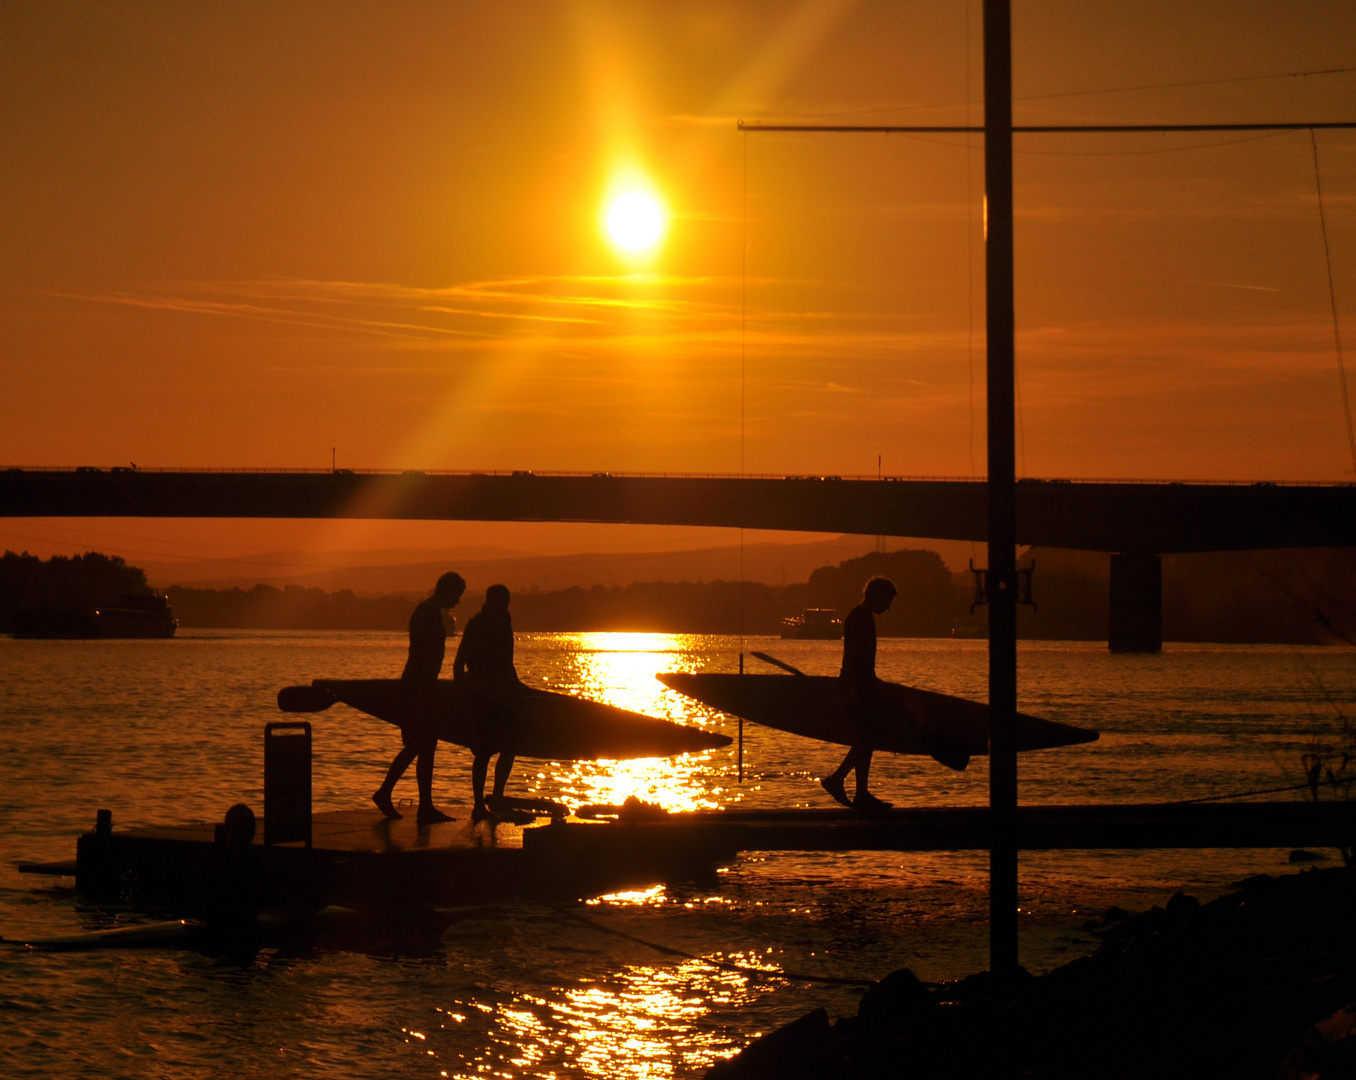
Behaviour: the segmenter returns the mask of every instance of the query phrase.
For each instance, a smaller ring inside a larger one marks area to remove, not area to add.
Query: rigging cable
[[[1356,476],[1356,434],[1353,430],[1353,422],[1346,377],[1333,273],[1320,174],[1315,130],[1309,129],[1314,167],[1317,197],[1326,264],[1328,286],[1338,368],[1341,401],[1353,472]]]
[[[975,336],[974,206],[973,191],[973,135],[968,132],[965,136],[967,195],[967,292],[968,312],[967,357],[969,384],[969,405],[968,452],[971,480],[978,478],[975,454],[975,430],[976,414],[975,399],[976,383],[974,350]],[[972,108],[971,41],[971,4],[966,2],[966,37],[966,127],[973,126]],[[974,566],[977,550],[977,543],[972,539],[970,543],[970,567]]]
[[[748,134],[744,131],[742,141],[741,240],[741,313],[740,426],[740,478],[742,483],[745,470],[746,404],[747,275],[748,233],[747,194],[748,160]],[[741,523],[740,538],[739,631],[740,635],[739,662],[739,674],[744,675],[745,553],[745,531]],[[737,779],[742,785],[744,777],[744,721],[741,715],[738,720]]]
[[[968,320],[967,351],[969,382],[969,416],[968,449],[971,479],[976,477],[976,466],[974,450],[975,424],[975,385],[974,342],[975,331],[973,213],[973,136],[966,133],[967,227]],[[966,126],[972,126],[971,29],[971,5],[966,3]],[[971,547],[973,557],[974,545],[972,540]]]
[[[1053,92],[1038,94],[1014,95],[1013,103],[1136,92],[1140,91],[1200,87],[1272,80],[1292,79],[1356,73],[1356,66],[1344,66],[1334,68],[1160,83]],[[887,113],[926,111],[959,107],[959,102],[937,102],[939,103],[897,104],[846,110],[829,110],[806,113],[815,117],[860,116]],[[967,32],[969,28],[969,12],[967,8]]]

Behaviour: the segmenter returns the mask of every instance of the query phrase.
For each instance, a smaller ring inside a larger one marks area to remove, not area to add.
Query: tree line
[[[6,551],[0,559],[0,633],[13,633],[19,612],[81,613],[115,605],[124,596],[148,595],[152,592],[143,570],[127,564],[121,557],[92,552],[71,556],[55,556],[45,561],[35,556]]]
[[[775,586],[751,581],[651,582],[514,593],[511,608],[516,629],[526,632],[605,631],[777,634],[782,620],[807,608],[833,608],[842,616],[860,600],[863,584],[872,576],[890,576],[901,593],[891,610],[876,620],[881,636],[986,636],[985,607],[975,604],[974,585],[969,572],[951,573],[937,553],[923,549],[872,553],[814,570],[807,582]],[[1352,639],[1356,625],[1356,549],[1165,556],[1163,564],[1163,630],[1165,640],[1262,643],[1325,643]],[[345,590],[257,585],[251,588],[202,589],[173,586],[165,590],[182,628],[404,631],[418,596],[399,594],[369,597]],[[6,552],[0,562],[0,632],[12,632],[15,613],[24,609],[83,610],[114,604],[121,596],[151,592],[144,572],[118,557],[94,552],[47,560]],[[1034,606],[1019,608],[1019,636],[1051,640],[1106,640],[1109,620],[1109,558],[1095,553],[1037,550],[1025,554],[1023,564],[1035,561]],[[463,622],[477,609],[484,588],[473,587],[458,611]]]

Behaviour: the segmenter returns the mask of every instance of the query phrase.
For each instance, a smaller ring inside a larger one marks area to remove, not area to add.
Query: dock
[[[1024,805],[1018,811],[1018,843],[1022,850],[1103,849],[1345,847],[1356,841],[1356,803],[1293,802]],[[879,816],[862,817],[847,809],[714,810],[677,814],[628,827],[647,830],[654,839],[680,833],[729,852],[890,850],[899,851],[988,850],[992,841],[988,806],[893,809]],[[567,824],[567,832],[544,835],[530,829],[524,836],[524,846],[533,851],[539,843],[559,844],[569,835],[574,843],[606,845],[606,834]]]
[[[603,820],[558,819],[531,825],[472,823],[466,818],[419,828],[410,817],[390,822],[374,809],[322,812],[311,816],[311,841],[266,844],[258,837],[248,852],[247,874],[258,886],[262,904],[305,901],[361,908],[446,907],[526,900],[557,902],[688,881],[715,887],[714,869],[752,851],[889,851],[908,852],[988,850],[991,838],[987,806],[896,809],[877,817],[863,818],[845,809],[711,810]],[[1356,803],[1261,802],[1222,804],[1111,804],[1024,806],[1018,816],[1020,847],[1025,850],[1095,849],[1351,847],[1356,839]],[[77,888],[91,899],[160,910],[191,911],[205,907],[229,858],[213,823],[113,830],[111,818],[101,814],[95,830],[78,838],[75,861],[21,866],[28,873],[74,874]]]
[[[533,899],[559,901],[684,880],[704,880],[735,853],[715,849],[711,836],[670,829],[660,835],[604,823],[564,822],[524,826],[503,822],[473,824],[465,811],[451,822],[417,827],[412,814],[392,822],[373,808],[325,812],[311,815],[311,842],[264,843],[267,821],[250,847],[246,867],[232,862],[214,823],[113,830],[110,818],[101,816],[95,830],[78,837],[75,863],[30,864],[19,868],[29,873],[74,874],[78,890],[93,899],[166,910],[191,911],[207,907],[225,865],[247,874],[256,885],[261,905],[306,903],[335,904],[358,908],[449,907]],[[582,862],[574,844],[527,843],[527,837],[578,835],[582,829],[610,838]]]

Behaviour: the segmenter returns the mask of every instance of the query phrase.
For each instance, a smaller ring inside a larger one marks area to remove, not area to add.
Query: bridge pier
[[[1110,651],[1118,653],[1156,653],[1162,650],[1162,582],[1161,559],[1158,555],[1137,553],[1111,554],[1110,567],[1110,613],[1108,642]]]

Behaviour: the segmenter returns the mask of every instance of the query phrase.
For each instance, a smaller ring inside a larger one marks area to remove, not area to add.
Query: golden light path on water
[[[458,1025],[479,1019],[485,1038],[468,1071],[444,1072],[452,1077],[581,1075],[646,1080],[694,1075],[731,1049],[715,1028],[703,1035],[703,1022],[715,1009],[737,1009],[774,988],[776,983],[719,964],[778,972],[765,955],[722,951],[707,957],[674,957],[668,964],[628,963],[556,987],[550,995],[518,993],[496,1006],[467,1001],[444,1011],[449,1021]],[[545,673],[549,688],[650,715],[711,728],[714,713],[662,686],[655,672],[690,667],[687,655],[701,650],[697,639],[684,635],[655,633],[583,633],[554,636],[553,667]],[[674,812],[719,806],[723,766],[706,753],[636,761],[546,762],[526,785],[574,804],[619,804],[632,796]],[[644,908],[701,908],[728,903],[722,896],[678,897],[663,884],[586,900],[590,918]]]
[[[558,651],[558,669],[550,673],[550,688],[648,715],[685,723],[701,724],[703,718],[715,715],[668,689],[655,678],[656,672],[679,668],[683,654],[695,648],[695,640],[686,635],[658,633],[579,633],[555,638],[567,647]],[[720,786],[712,787],[712,778],[721,771],[712,769],[710,753],[625,761],[552,763],[536,777],[542,787],[549,784],[567,802],[578,804],[621,804],[631,796],[674,812],[717,807]]]
[[[713,1008],[737,1008],[759,991],[745,976],[695,960],[681,960],[667,966],[630,965],[601,980],[558,989],[550,996],[524,993],[497,1007],[484,1004],[459,1005],[441,1012],[456,1026],[477,1021],[494,1024],[483,1047],[464,1071],[443,1071],[441,1075],[453,1077],[578,1075],[636,1080],[659,1080],[702,1071],[714,1058],[730,1052],[714,1030],[706,1037],[697,1034]],[[408,1032],[409,1036],[422,1039],[422,1033]]]

